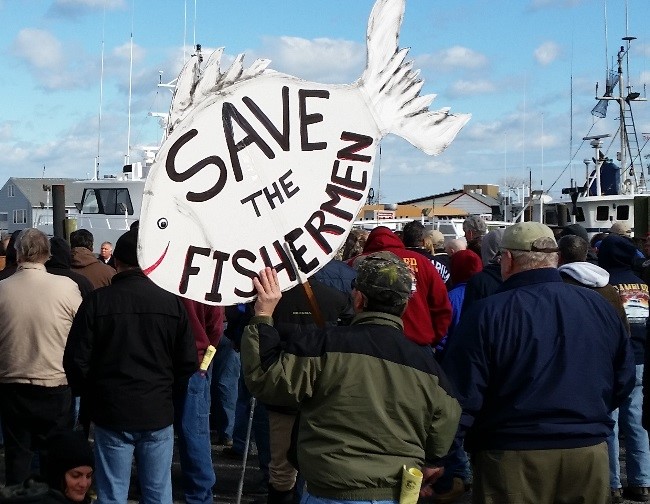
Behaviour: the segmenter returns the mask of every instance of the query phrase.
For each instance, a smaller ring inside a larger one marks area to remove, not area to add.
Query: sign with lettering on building
[[[138,257],[143,271],[157,284],[170,291],[204,303],[226,305],[250,301],[256,295],[251,279],[265,266],[275,267],[283,291],[303,281],[326,264],[342,245],[368,193],[379,142],[388,132],[398,134],[429,154],[438,154],[451,142],[470,116],[428,110],[433,96],[419,96],[421,82],[404,59],[407,52],[398,50],[398,34],[404,10],[404,1],[377,0],[368,27],[368,64],[361,78],[352,85],[327,85],[309,82],[265,69],[268,61],[258,61],[244,70],[241,57],[223,74],[219,67],[221,51],[214,52],[202,69],[200,53],[194,56],[180,74],[171,109],[168,135],[159,152],[146,183],[140,223]]]

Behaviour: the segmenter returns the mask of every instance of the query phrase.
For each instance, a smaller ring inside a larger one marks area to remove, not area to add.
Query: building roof
[[[480,202],[490,207],[499,205],[499,201],[492,197],[484,194],[472,192],[468,192],[464,195],[471,197]]]
[[[399,202],[396,204],[400,205],[404,205],[431,201],[435,199],[453,195],[461,195],[464,191],[461,189],[457,190],[454,190],[444,193],[437,194],[413,199]]]
[[[62,178],[21,178],[11,177],[7,183],[13,183],[29,201],[32,207],[38,207],[42,204],[48,204],[48,195],[42,186],[65,185],[65,207],[74,207],[76,203],[80,203],[83,193],[83,185],[72,183],[82,179]],[[49,200],[49,205],[52,206],[52,196],[50,191]]]
[[[499,205],[499,201],[496,199],[490,196],[472,191],[466,191],[462,189],[454,190],[444,193],[422,197],[405,201],[398,202],[398,205],[404,205],[418,203],[426,203],[434,201],[438,199],[446,198],[451,196],[455,196],[459,197],[464,196],[469,196],[482,203],[490,207]],[[453,201],[458,198],[450,200]]]

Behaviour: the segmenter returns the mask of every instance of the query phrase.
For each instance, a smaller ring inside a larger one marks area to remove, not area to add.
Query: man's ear
[[[355,288],[352,293],[353,306],[355,313],[359,313],[363,311],[366,306],[367,301],[364,294]]]

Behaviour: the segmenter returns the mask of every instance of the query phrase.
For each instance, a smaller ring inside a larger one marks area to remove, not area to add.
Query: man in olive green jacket
[[[281,295],[275,270],[267,268],[253,281],[258,293],[254,316],[244,332],[241,349],[246,382],[251,392],[262,401],[298,406],[300,413],[297,453],[300,469],[311,497],[352,501],[365,500],[399,500],[402,467],[422,467],[424,475],[422,495],[431,495],[431,485],[442,471],[434,466],[437,459],[447,453],[456,431],[461,411],[444,375],[433,358],[430,348],[417,345],[404,336],[400,317],[410,296],[412,277],[403,261],[389,251],[368,255],[359,267],[353,297],[356,315],[350,326],[325,328],[297,333],[282,346],[271,316]]]

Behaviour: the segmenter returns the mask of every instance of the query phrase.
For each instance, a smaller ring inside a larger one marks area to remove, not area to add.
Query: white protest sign
[[[219,71],[220,50],[213,54],[202,70],[198,56],[188,63],[180,75],[170,114],[170,132],[156,158],[145,186],[139,232],[138,258],[144,273],[166,290],[204,303],[226,305],[250,301],[256,295],[251,280],[264,266],[276,267],[282,291],[297,285],[325,265],[340,248],[367,197],[379,140],[389,132],[398,134],[426,152],[436,154],[443,151],[470,117],[449,115],[446,110],[432,112],[427,109],[434,96],[418,96],[422,83],[405,60],[406,50],[398,51],[397,41],[404,10],[404,1],[380,0],[374,6],[368,29],[368,65],[361,79],[352,85],[327,85],[308,82],[265,69],[268,62],[258,61],[244,71],[241,56],[225,74]]]

